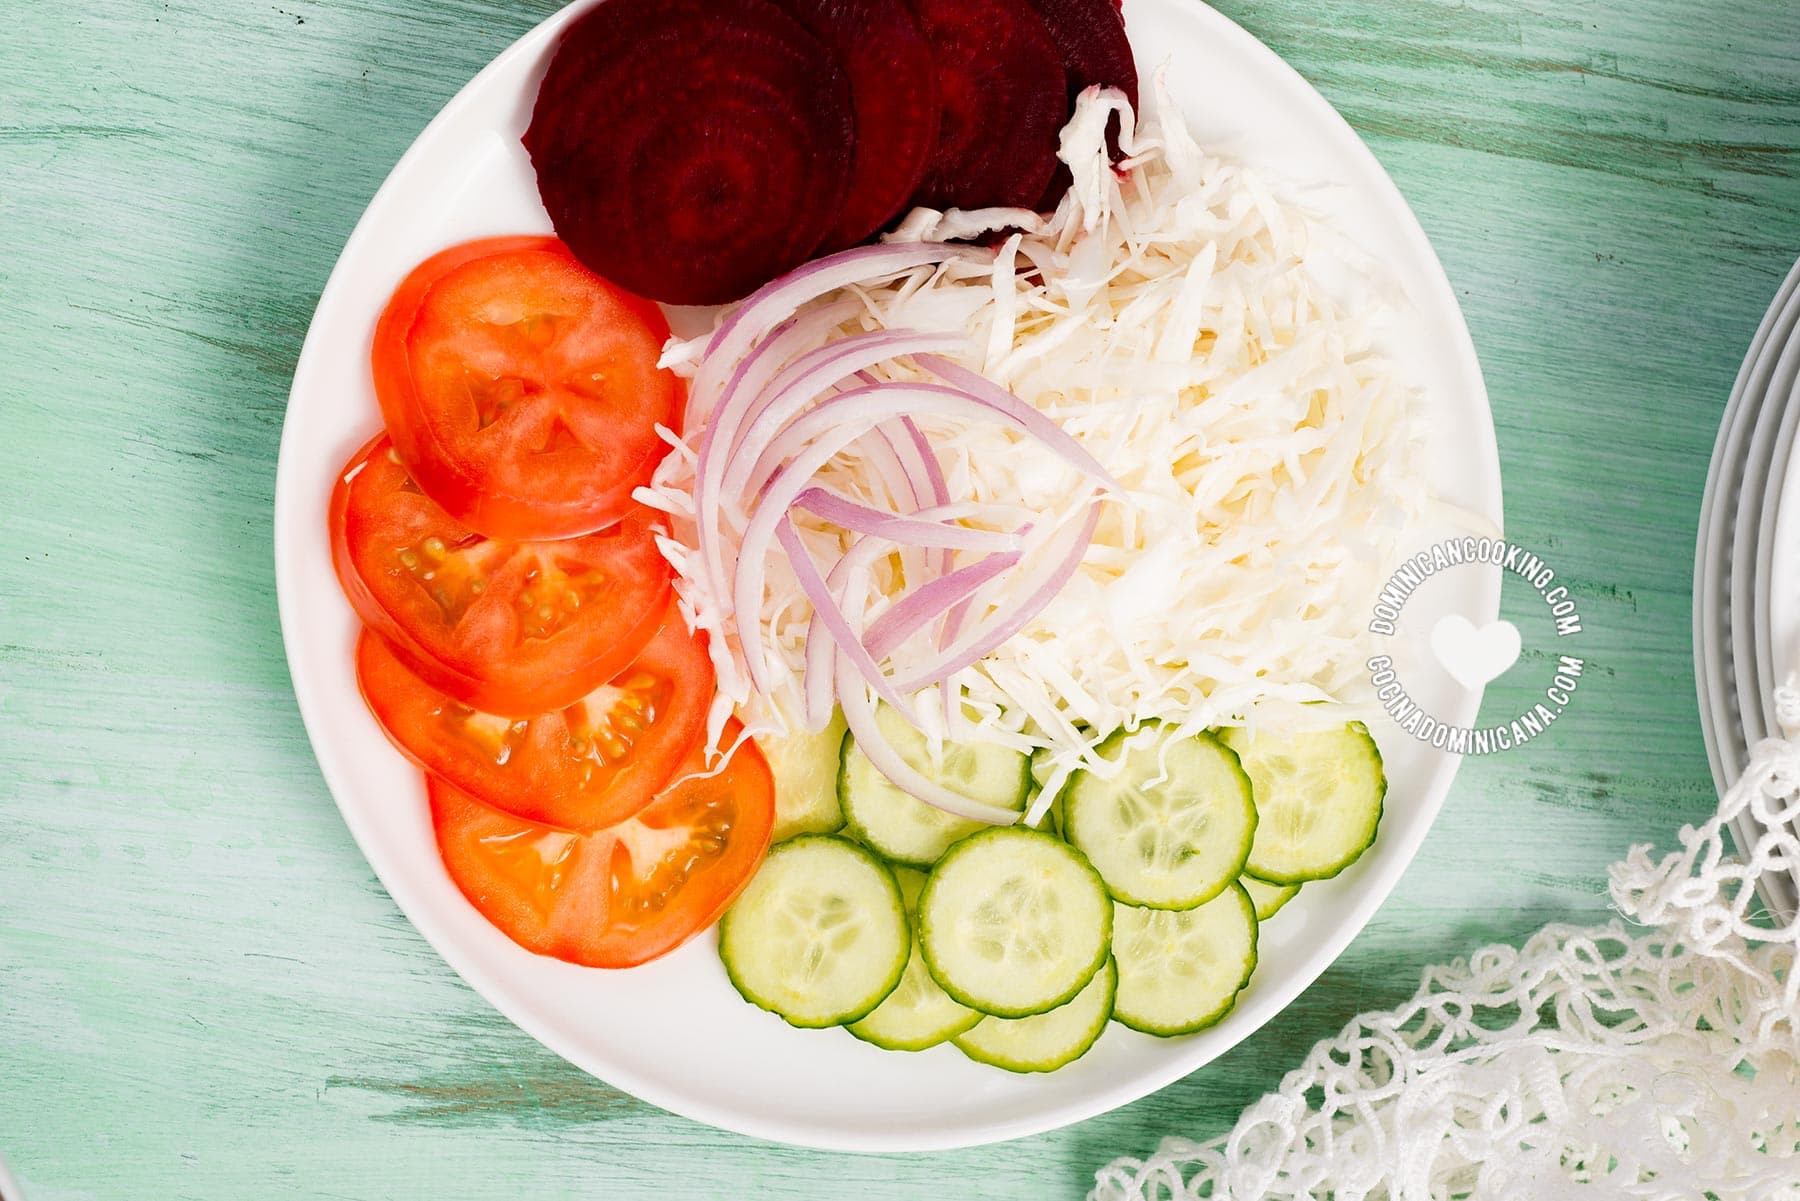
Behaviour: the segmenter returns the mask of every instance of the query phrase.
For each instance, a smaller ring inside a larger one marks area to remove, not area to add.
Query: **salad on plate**
[[[1338,303],[1308,259],[1332,234],[1251,169],[1200,147],[1153,79],[1141,92],[1119,7],[1106,0],[606,0],[568,26],[540,86],[525,141],[556,236],[494,236],[442,249],[401,280],[375,328],[370,370],[385,429],[342,469],[328,518],[338,577],[363,626],[354,661],[364,701],[394,745],[421,768],[443,869],[481,916],[527,950],[594,969],[630,969],[714,929],[727,987],[797,1028],[831,1028],[895,1052],[952,1044],[971,1058],[1016,1072],[1048,1072],[1083,1055],[1113,1022],[1162,1037],[1192,1034],[1228,1014],[1256,966],[1258,931],[1308,882],[1338,875],[1375,840],[1387,783],[1367,716],[1364,624],[1381,569],[1427,501],[1408,382],[1377,348],[1383,305]],[[673,337],[669,314],[717,305],[698,337]]]

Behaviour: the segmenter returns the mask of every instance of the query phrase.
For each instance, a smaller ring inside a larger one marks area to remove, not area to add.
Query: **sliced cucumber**
[[[1225,739],[1238,753],[1251,781],[1260,820],[1245,870],[1257,878],[1273,884],[1295,884],[1332,877],[1354,862],[1374,841],[1387,785],[1379,750],[1363,723],[1353,722],[1333,729],[1278,738],[1264,733],[1252,739],[1242,728],[1225,731]]]
[[[1098,753],[1119,766],[1110,779],[1088,770],[1078,771],[1065,791],[1064,836],[1088,857],[1115,898],[1131,905],[1183,910],[1204,904],[1224,891],[1241,873],[1258,823],[1249,780],[1234,753],[1210,735],[1179,736],[1172,727],[1156,723],[1129,734],[1122,730],[1102,743]]]
[[[1046,1013],[1014,1020],[989,1016],[955,1039],[955,1045],[972,1059],[1016,1072],[1048,1072],[1079,1058],[1097,1041],[1112,1014],[1118,974],[1110,958],[1071,1001]]]
[[[897,986],[906,965],[911,941],[900,892],[888,867],[863,847],[837,836],[802,835],[774,847],[741,897],[729,909],[720,924],[720,955],[732,983],[749,1002],[777,1014],[795,1026],[815,1028],[855,1021],[872,1011]]]
[[[922,868],[932,866],[952,843],[988,827],[983,824],[951,815],[914,797],[889,782],[855,746],[853,737],[844,739],[838,793],[848,830],[891,862]],[[941,765],[932,764],[924,736],[889,706],[881,705],[875,718],[882,734],[909,766],[960,794],[997,807],[1023,810],[1030,789],[1029,756],[1005,747],[979,743],[944,745]]]
[[[1216,1023],[1230,1011],[1256,965],[1257,923],[1250,898],[1243,888],[1234,884],[1213,900],[1193,910],[1173,911],[1118,905],[1115,915],[1113,950],[1120,976],[1113,1017],[1127,1026],[1151,1034],[1167,1036],[1189,1033]]]
[[[989,1014],[1017,1018],[1046,1012],[1067,1002],[1087,984],[1106,959],[1113,915],[1111,902],[1097,873],[1079,852],[1047,833],[1014,827],[990,829],[965,839],[950,850],[930,874],[920,899],[917,924],[924,960],[931,975],[956,1001]]]
[[[775,788],[775,823],[771,840],[778,843],[803,833],[833,833],[844,825],[837,792],[839,765],[846,729],[842,713],[834,710],[831,722],[818,733],[799,732],[788,737],[764,737],[755,739],[772,772]]]
[[[1260,924],[1272,917],[1290,901],[1300,890],[1300,885],[1282,885],[1270,884],[1245,874],[1238,880],[1250,897],[1253,905],[1255,916]]]
[[[984,1019],[982,1014],[955,1001],[929,976],[915,935],[908,963],[898,985],[870,1014],[846,1027],[855,1037],[892,1051],[914,1051],[927,1049],[964,1032]],[[915,869],[900,867],[893,869],[910,919],[916,912],[918,899],[927,877]]]

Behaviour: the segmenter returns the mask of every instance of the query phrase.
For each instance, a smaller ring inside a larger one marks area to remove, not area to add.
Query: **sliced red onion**
[[[931,682],[942,686],[947,715],[956,706],[950,678],[1028,626],[1078,570],[1101,515],[1097,497],[1080,527],[1059,534],[1017,581],[999,582],[1023,562],[1017,536],[960,526],[941,463],[912,416],[928,415],[956,421],[999,420],[1033,437],[1071,465],[1109,487],[1118,487],[1104,468],[1056,423],[1000,386],[942,356],[964,344],[965,334],[882,331],[818,345],[858,310],[854,299],[794,315],[828,292],[951,259],[992,255],[989,250],[942,243],[892,243],[851,250],[813,262],[762,288],[734,311],[711,337],[690,390],[686,428],[702,431],[695,469],[695,505],[703,568],[720,599],[758,635],[769,550],[780,544],[813,610],[806,649],[805,706],[810,726],[823,726],[835,697],[866,756],[898,787],[951,813],[992,824],[1012,824],[1020,814],[962,797],[914,770],[880,733],[870,695],[907,713],[907,698]],[[901,512],[889,511],[809,484],[830,458],[873,431],[864,453]],[[796,506],[859,536],[828,573],[821,574],[792,520]],[[864,630],[869,571],[897,549],[912,587]],[[882,673],[880,660],[942,616],[935,658],[904,684]],[[881,384],[867,368],[908,354],[944,384]],[[760,637],[739,637],[746,674],[757,691],[771,692],[769,650]],[[728,499],[735,511],[752,510],[734,552],[721,523]],[[993,619],[962,635],[972,604],[998,607]],[[953,571],[956,550],[985,553],[985,558]],[[1024,594],[1015,606],[996,598]],[[843,388],[853,378],[867,386]]]
[[[950,502],[948,484],[934,449],[911,416],[901,418],[901,424],[906,440],[905,445],[910,446],[934,505],[944,505]],[[942,576],[951,570],[953,557],[947,550],[938,555],[937,573]]]
[[[935,682],[939,682],[983,658],[1019,632],[1051,602],[1077,571],[1096,531],[1101,513],[1100,497],[1089,503],[1087,517],[1068,540],[1068,546],[1058,555],[1046,554],[1020,584],[1027,591],[1024,599],[989,626],[976,632],[962,644],[942,652],[938,658],[895,686],[899,693],[912,694]]]
[[[806,716],[811,727],[820,728],[829,720],[832,705],[836,656],[836,641],[825,636],[822,616],[816,611],[809,620],[805,650],[804,695]],[[866,596],[868,585],[867,575],[875,562],[891,548],[885,540],[871,536],[857,538],[824,578],[824,591],[836,604],[850,630],[854,631],[860,624],[860,614],[853,620],[847,606],[850,596]],[[909,515],[918,520],[939,520],[966,515],[961,511],[975,507],[964,505],[917,511]],[[778,531],[778,537],[791,557],[793,550],[786,537]],[[903,557],[913,549],[901,544],[898,548]],[[913,719],[910,709],[901,708],[909,720]],[[812,567],[810,562],[799,568],[802,573]]]
[[[759,630],[765,559],[778,522],[787,520],[787,509],[814,474],[835,454],[865,431],[848,425],[802,451],[801,455],[768,484],[738,546],[736,577],[731,594],[733,610],[743,625]],[[747,675],[756,691],[768,693],[766,650],[758,639],[740,637]]]
[[[816,395],[852,378],[871,385],[887,382],[871,373],[870,367],[902,356],[934,354],[933,346],[965,346],[969,339],[964,333],[885,329],[847,335],[791,359],[780,372],[766,382],[765,394],[745,406],[743,426],[751,424],[785,392],[810,384]],[[742,447],[750,435],[740,432],[730,444],[734,451]],[[786,425],[785,420],[777,420],[776,426]]]
[[[734,613],[758,621],[765,577],[764,564],[777,524],[809,481],[832,457],[880,423],[914,411],[965,420],[992,420],[997,416],[991,407],[953,390],[934,385],[888,384],[864,387],[830,397],[791,424],[765,452],[765,458],[789,460],[762,489],[761,499],[740,540],[732,597]],[[759,692],[770,692],[765,647],[756,639],[740,638],[750,681]]]
[[[895,440],[890,431],[891,423],[884,423],[873,430],[864,450],[865,459],[869,461],[872,470],[887,483],[896,503],[916,510],[931,503],[928,493],[921,491],[909,467],[897,450]],[[858,374],[873,384],[880,382],[864,373]]]
[[[1116,491],[1121,487],[1100,463],[1055,421],[985,376],[935,355],[921,355],[916,361],[948,384],[989,404],[1015,418],[1026,430],[1074,467]]]
[[[809,411],[794,419],[767,445],[744,481],[745,490],[765,491],[766,482],[775,476],[781,463],[791,460],[816,438],[853,422],[858,428],[858,436],[884,421],[910,414],[942,416],[967,421],[999,420],[1023,432],[1023,425],[1015,415],[1000,410],[990,402],[945,385],[922,383],[885,383],[853,389],[823,399]],[[879,413],[872,422],[866,415]]]
[[[916,423],[908,417],[901,419],[909,440],[922,463],[933,495],[939,499],[938,503],[946,503],[949,495],[948,484],[934,449]],[[970,598],[965,597],[951,607],[939,629],[939,650],[943,649],[954,643],[968,612]],[[955,729],[956,700],[961,688],[952,688],[948,676],[935,682],[939,687],[944,724],[947,731]],[[947,551],[939,555],[938,573],[941,577],[951,571],[952,557]]]
[[[777,538],[788,557],[813,611],[813,623],[809,623],[808,650],[820,631],[811,624],[821,625],[833,644],[883,700],[906,713],[908,706],[891,688],[891,684],[864,648],[861,640],[833,596],[826,581],[819,573],[790,518],[784,517],[777,529]],[[807,715],[810,723],[812,706],[809,702]]]
[[[859,445],[863,460],[872,476],[884,483],[895,506],[900,509],[916,511],[929,503],[926,492],[907,461],[897,452],[896,443],[901,434],[896,423],[888,422],[876,427]],[[904,545],[899,549],[906,579],[923,579],[927,577],[926,552],[918,548]],[[859,372],[857,377],[869,383],[880,383],[867,372]]]
[[[694,393],[704,398],[715,394],[733,367],[770,329],[792,316],[806,303],[842,287],[953,258],[994,254],[965,244],[917,242],[885,244],[854,248],[810,262],[763,286],[741,303],[710,338],[694,381]],[[690,411],[688,428],[693,430],[713,416],[711,410]]]
[[[953,348],[967,342],[965,334],[924,334],[911,331],[884,331],[846,337],[798,357],[770,381],[766,391],[742,410],[748,426],[729,443],[731,450],[722,486],[725,495],[738,495],[744,490],[745,478],[765,446],[795,417],[834,386],[876,364],[895,358]]]
[[[695,468],[695,501],[697,536],[711,591],[722,596],[727,582],[723,541],[719,536],[719,486],[726,467],[724,449],[733,444],[744,407],[741,398],[758,396],[781,367],[805,347],[815,344],[860,307],[853,299],[841,300],[789,320],[767,338],[757,343],[735,367],[702,438]],[[690,404],[699,393],[700,383],[697,379],[690,393]],[[696,429],[691,412],[687,429]]]
[[[837,602],[853,632],[861,627],[863,614],[860,610],[853,617],[849,610],[851,597],[867,597],[869,577],[876,561],[888,552],[888,547],[876,539],[865,537],[856,540],[832,568],[825,580],[828,594]],[[806,668],[809,688],[815,680],[820,685],[810,694],[815,704],[820,687],[824,693],[823,707],[828,719],[830,706],[835,700],[837,663],[840,656],[834,642],[822,638],[819,644],[808,643],[806,649]],[[911,721],[916,720],[910,708],[902,707],[900,711]],[[890,689],[882,699],[898,698]],[[884,688],[888,686],[883,672]]]
[[[876,432],[893,453],[914,496],[914,509],[947,503],[949,494],[932,491],[926,463],[920,458],[908,432],[910,418],[903,418],[898,422],[884,423]],[[948,571],[953,557],[948,551],[940,551],[928,556],[922,551],[914,549],[902,556],[910,580],[923,580]],[[868,383],[880,382],[869,376]]]
[[[732,445],[742,424],[744,407],[755,400],[784,365],[807,349],[819,345],[831,331],[863,307],[853,299],[845,298],[788,319],[751,347],[737,362],[722,390],[716,396],[703,394],[698,377],[689,388],[689,409],[703,403],[710,412],[700,448],[702,454],[716,443],[726,448]],[[689,413],[687,429],[693,430],[694,413]]]
[[[885,611],[865,632],[862,644],[870,657],[879,662],[919,630],[974,594],[983,585],[1020,562],[1021,552],[1013,550],[988,554],[977,562],[939,577],[909,592]]]
[[[882,735],[866,687],[853,675],[850,665],[840,656],[838,663],[837,693],[846,721],[858,748],[878,771],[892,783],[920,800],[952,814],[972,821],[1001,826],[1015,824],[1022,815],[1018,812],[978,802],[948,789],[914,770]]]
[[[948,485],[935,451],[910,415],[901,418],[901,424],[922,466],[930,491],[933,504],[942,505],[950,503]]]
[[[863,505],[822,487],[809,487],[796,498],[795,506],[855,533],[869,535],[907,546],[943,548],[990,552],[1014,551],[1019,546],[1019,535],[946,524],[942,517],[907,516]],[[950,506],[943,506],[951,512],[959,511]]]

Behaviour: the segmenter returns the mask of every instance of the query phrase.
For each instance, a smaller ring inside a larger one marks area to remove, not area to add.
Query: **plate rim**
[[[1738,704],[1738,717],[1749,746],[1767,736],[1758,659],[1757,593],[1764,499],[1771,474],[1773,456],[1789,410],[1780,400],[1800,382],[1800,342],[1792,325],[1778,349],[1772,343],[1764,347],[1764,360],[1772,362],[1761,388],[1747,442],[1737,464],[1740,482],[1737,506],[1730,514],[1729,574],[1727,588],[1730,640],[1728,664]],[[1800,320],[1800,305],[1790,304],[1785,318]]]
[[[1133,1075],[1123,1086],[1099,1090],[1084,1101],[963,1132],[948,1132],[927,1139],[909,1131],[897,1140],[873,1133],[797,1131],[783,1119],[773,1122],[677,1094],[614,1065],[598,1068],[509,995],[453,938],[448,924],[426,906],[406,903],[377,865],[372,833],[336,783],[322,732],[321,697],[312,695],[299,647],[297,548],[282,543],[302,490],[294,423],[284,419],[275,495],[274,552],[283,643],[303,723],[329,790],[355,841],[389,895],[434,951],[496,1010],[546,1048],[607,1084],[674,1113],[731,1131],[793,1145],[847,1151],[937,1151],[1010,1140],[1073,1124],[1156,1092],[1213,1060],[1221,1051],[1196,1057],[1173,1045],[1157,1071]],[[1401,191],[1354,129],[1292,66],[1242,27],[1207,5],[1188,3],[1179,11],[1281,85],[1306,111],[1308,121],[1369,169],[1375,201],[1420,263],[1421,303],[1433,304],[1454,317],[1454,358],[1460,379],[1470,385],[1461,410],[1484,417],[1462,433],[1474,445],[1469,460],[1480,462],[1489,495],[1481,516],[1503,529],[1504,505],[1496,431],[1486,384],[1469,329],[1441,261]],[[1359,884],[1343,920],[1308,959],[1315,967],[1297,973],[1289,988],[1269,994],[1234,1046],[1279,1014],[1336,962],[1392,892],[1443,810],[1461,762],[1447,753],[1433,763],[1416,800],[1425,817],[1404,835],[1392,834],[1397,855]],[[434,131],[460,117],[485,79],[542,50],[545,40],[589,0],[576,0],[521,35],[465,83],[399,157],[381,187],[406,170]],[[372,236],[376,192],[357,222],[319,296],[323,309],[346,265]],[[1471,617],[1490,622],[1499,612],[1500,572],[1482,572]],[[310,327],[295,373],[291,402],[324,349],[315,338],[316,320]],[[1446,718],[1463,726],[1475,720],[1485,690],[1462,694]]]
[[[1776,685],[1772,636],[1772,607],[1771,587],[1782,494],[1795,462],[1795,440],[1800,421],[1800,372],[1781,396],[1765,398],[1765,409],[1773,399],[1778,410],[1768,471],[1756,499],[1755,553],[1751,567],[1752,664],[1763,736],[1767,737],[1775,731],[1773,692]]]
[[[1754,640],[1755,608],[1769,580],[1758,569],[1763,554],[1761,509],[1772,481],[1755,490],[1745,472],[1745,429],[1753,432],[1767,412],[1771,377],[1800,335],[1800,261],[1795,262],[1767,307],[1741,365],[1723,414],[1702,498],[1697,537],[1693,610],[1695,673],[1699,715],[1716,789],[1723,794],[1743,771],[1753,741],[1746,736],[1753,717],[1766,735],[1772,695],[1764,689],[1745,707],[1745,674],[1761,682],[1759,662],[1751,662],[1748,672],[1738,670],[1738,612],[1744,602],[1750,604]],[[1747,589],[1738,578],[1743,559],[1734,550],[1746,499],[1757,505],[1758,542]],[[1754,845],[1757,833],[1747,812],[1732,823],[1732,834],[1740,849]],[[1786,898],[1773,895],[1778,886],[1766,880],[1758,884],[1765,902],[1776,908],[1789,908]],[[1785,326],[1781,342],[1770,340]],[[1728,540],[1720,536],[1729,529],[1735,537]]]
[[[1777,570],[1778,563],[1800,568],[1800,452],[1796,437],[1800,437],[1800,379],[1785,397],[1783,420],[1787,454],[1782,456],[1782,443],[1777,443],[1777,456],[1763,493],[1761,512],[1763,527],[1759,533],[1758,604],[1765,607],[1758,626],[1761,643],[1758,667],[1763,673],[1765,707],[1769,716],[1768,727],[1774,729],[1772,691],[1777,682],[1776,645],[1773,630],[1776,608],[1771,591],[1772,584],[1784,573]],[[1790,279],[1800,280],[1800,258],[1790,272]],[[1783,545],[1794,548],[1792,552],[1783,554]]]
[[[1774,332],[1800,305],[1800,262],[1796,262],[1765,312],[1730,393],[1713,450],[1698,519],[1693,614],[1700,715],[1718,789],[1723,792],[1742,770],[1741,748],[1725,741],[1735,727],[1729,708],[1733,688],[1726,682],[1732,629],[1730,541],[1725,535],[1735,521],[1744,487],[1742,446],[1766,398],[1767,376],[1761,371]]]

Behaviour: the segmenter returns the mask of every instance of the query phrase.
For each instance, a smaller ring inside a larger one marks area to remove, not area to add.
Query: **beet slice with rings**
[[[1139,107],[1139,83],[1135,59],[1128,38],[1119,0],[1030,0],[1047,28],[1062,58],[1066,81],[1068,112],[1072,116],[1078,94],[1091,85],[1117,88],[1124,92],[1135,114]],[[1045,211],[1054,209],[1072,181],[1067,167],[1059,162],[1038,209]],[[1108,144],[1115,163],[1121,156],[1116,122],[1108,131]]]
[[[906,0],[776,0],[832,51],[848,77],[856,130],[848,195],[821,249],[828,251],[855,245],[887,225],[901,211],[919,183],[937,139],[937,69],[930,44]]]
[[[1059,132],[1069,113],[1062,59],[1043,21],[1027,0],[913,0],[913,5],[936,56],[940,121],[936,146],[912,203],[939,209],[1002,206],[1032,207],[1042,196],[1056,166]]]
[[[570,25],[553,56],[524,139],[537,173],[540,195],[557,233],[583,263],[602,277],[640,295],[671,304],[717,304],[735,300],[809,258],[832,228],[847,191],[856,136],[849,84],[829,48],[771,0],[606,0]]]
[[[1065,73],[1067,103],[1072,114],[1076,97],[1089,85],[1122,89],[1136,112],[1138,104],[1139,86],[1135,59],[1128,39],[1122,9],[1117,0],[1030,0],[1058,49]]]

